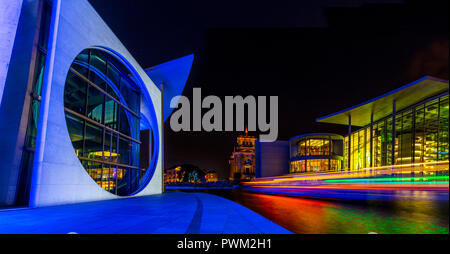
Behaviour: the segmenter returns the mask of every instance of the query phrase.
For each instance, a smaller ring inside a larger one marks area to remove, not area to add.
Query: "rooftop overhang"
[[[449,85],[447,80],[443,80],[429,76],[425,76],[425,77],[405,85],[397,89],[357,105],[326,116],[316,119],[316,122],[348,125],[349,121],[349,115],[351,118],[351,126],[365,126],[370,124],[371,120],[371,116],[373,113],[373,122],[392,114],[393,110],[393,103],[395,100],[396,107],[396,111],[399,111],[422,101],[433,96],[449,91]]]
[[[161,84],[164,84],[164,94],[163,92],[164,103],[163,107],[164,111],[164,121],[166,121],[172,112],[174,108],[170,108],[170,103],[173,97],[181,95],[183,91],[189,76],[194,57],[195,55],[191,54],[168,62],[166,62],[156,66],[145,69],[145,71],[154,83],[161,89]]]
[[[322,138],[328,139],[330,138],[334,140],[342,140],[345,138],[342,136],[337,134],[329,133],[306,133],[308,134],[304,134],[296,136],[290,139],[289,142],[291,142],[299,139],[303,139],[307,137],[310,139],[314,139],[315,138],[319,139]]]

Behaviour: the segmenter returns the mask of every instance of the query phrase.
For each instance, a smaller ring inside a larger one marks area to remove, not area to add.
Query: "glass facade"
[[[105,52],[95,49],[87,49],[80,53],[73,63],[67,76],[64,94],[64,103],[67,125],[72,143],[77,155],[87,172],[97,184],[106,190],[117,195],[130,195],[140,187],[142,178],[145,172],[139,168],[140,136],[140,89],[133,79],[129,71],[116,59]]]
[[[310,135],[303,135],[290,141],[290,173],[314,172],[329,171],[334,171],[342,169],[343,151],[343,137],[335,134],[312,134]]]
[[[344,168],[349,169],[358,169],[370,167],[376,167],[388,165],[396,165],[414,163],[422,163],[444,161],[448,161],[449,143],[448,129],[449,127],[449,97],[447,93],[400,111],[395,114],[395,123],[392,115],[374,122],[372,126],[372,157],[370,149],[371,145],[370,138],[370,125],[362,128],[356,131],[351,134],[350,165],[348,165],[348,146],[349,142],[348,137],[344,137]]]
[[[47,0],[41,0],[39,4],[39,26],[37,30],[38,34],[38,41],[35,50],[34,68],[31,70],[32,80],[31,88],[29,89],[30,101],[26,133],[22,158],[18,192],[16,196],[16,205],[28,205],[31,178],[31,174],[33,166],[39,116],[42,90],[44,76],[45,64],[47,53],[47,46],[51,20],[52,2]]]

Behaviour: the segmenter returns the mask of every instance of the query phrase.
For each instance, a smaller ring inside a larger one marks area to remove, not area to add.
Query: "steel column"
[[[373,167],[373,158],[374,160],[373,155],[373,111],[371,115],[370,132],[370,167]]]
[[[351,116],[349,113],[348,118],[348,167],[350,170],[351,160]]]
[[[395,129],[396,111],[396,102],[394,99],[393,104],[392,122],[392,134],[391,151],[391,164],[394,165],[395,163]]]

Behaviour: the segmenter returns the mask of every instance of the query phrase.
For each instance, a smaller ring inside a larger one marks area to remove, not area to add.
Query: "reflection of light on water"
[[[262,215],[266,216],[270,219],[289,229],[289,227],[295,228],[294,232],[298,232],[298,230],[304,231],[308,233],[326,233],[327,224],[326,219],[325,210],[334,204],[328,204],[324,201],[302,199],[298,200],[287,197],[281,197],[259,194],[248,194],[247,198],[254,198],[255,204],[263,211],[259,210],[258,212],[262,212]],[[275,220],[276,217],[279,220]]]
[[[251,209],[291,231],[296,233],[319,234],[340,234],[345,233],[366,234],[371,231],[380,234],[400,233],[404,234],[441,233],[448,234],[448,201],[436,199],[434,194],[426,191],[401,191],[393,194],[393,199],[387,202],[370,201],[364,205],[348,204],[328,201],[250,193],[235,191],[231,199]],[[411,195],[417,195],[424,198],[420,200],[403,199],[401,195],[407,193]]]

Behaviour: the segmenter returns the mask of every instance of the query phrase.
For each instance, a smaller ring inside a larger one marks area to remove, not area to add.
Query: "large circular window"
[[[153,135],[140,131],[140,115],[141,91],[130,71],[117,59],[104,51],[97,49],[86,49],[77,56],[70,68],[66,81],[64,93],[64,106],[67,126],[74,149],[83,166],[94,181],[104,189],[117,195],[130,195],[139,189],[145,182],[146,171],[149,163],[149,150],[153,150],[147,138]],[[147,139],[143,143],[141,136]]]

